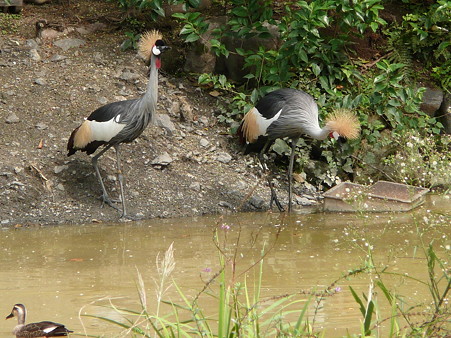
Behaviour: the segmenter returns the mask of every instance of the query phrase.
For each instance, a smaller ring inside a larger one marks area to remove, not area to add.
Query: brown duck
[[[66,336],[73,331],[68,330],[63,324],[61,324],[49,321],[44,321],[35,323],[25,324],[26,312],[26,307],[22,304],[15,304],[10,314],[5,318],[8,319],[14,317],[18,317],[18,325],[14,328],[13,333],[17,338],[36,337],[55,337]]]

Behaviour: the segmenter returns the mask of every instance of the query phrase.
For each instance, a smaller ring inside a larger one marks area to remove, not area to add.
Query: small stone
[[[201,186],[199,182],[192,182],[189,187],[192,190],[199,192],[201,191]]]
[[[54,55],[50,58],[50,61],[54,62],[58,62],[66,59],[68,57],[64,56],[57,54],[56,54]]]
[[[64,185],[60,183],[56,186],[57,191],[58,190],[61,191],[65,191]]]
[[[115,175],[107,175],[107,180],[114,182],[118,179],[117,178]]]
[[[85,44],[85,41],[81,39],[71,38],[65,38],[67,39],[62,39],[54,42],[54,46],[55,45],[65,51],[69,50],[71,48],[75,48],[80,47],[80,46]]]
[[[230,209],[234,209],[232,204],[228,202],[224,201],[220,201],[218,204],[220,205],[218,206],[224,207]]]
[[[130,71],[131,70],[126,69],[120,74],[119,78],[125,81],[133,81],[139,78],[139,75],[135,73]]]
[[[41,78],[36,78],[34,82],[39,85],[46,85],[46,83],[45,79]]]
[[[28,39],[27,41],[26,39],[25,46],[26,46],[30,48],[31,49],[36,49],[34,50],[38,49],[39,45],[38,42],[34,39]]]
[[[304,206],[310,206],[316,204],[315,201],[309,199],[305,197],[297,196],[295,196],[295,197],[297,204]]]
[[[15,123],[19,123],[20,121],[19,117],[14,113],[11,113],[6,119],[6,123],[11,124]]]
[[[107,98],[103,97],[99,97],[98,100],[98,102],[102,105],[104,105],[108,103],[108,102]]]
[[[156,157],[151,163],[153,165],[157,165],[166,166],[170,164],[173,160],[167,152],[164,152],[164,153]]]
[[[36,123],[35,127],[40,130],[44,130],[48,128],[48,126],[44,123],[41,122],[37,124]]]
[[[232,156],[230,154],[223,152],[222,152],[217,155],[216,160],[222,163],[228,164],[226,163],[228,163],[232,160]]]
[[[41,57],[36,49],[31,49],[29,52],[30,58],[35,61],[40,61],[41,59]]]
[[[203,138],[200,140],[200,145],[205,148],[208,147],[209,143],[209,141],[207,139]]]
[[[206,126],[209,126],[209,119],[205,116],[200,116],[198,119],[198,121],[202,124]]]
[[[180,102],[176,100],[175,99],[172,103],[171,107],[169,108],[169,112],[171,116],[178,116],[180,115],[181,107]]]
[[[55,166],[54,169],[54,173],[57,174],[58,174],[67,169],[68,169],[68,165],[63,165],[61,166]]]
[[[162,128],[166,131],[169,136],[171,136],[175,133],[176,129],[175,125],[174,124],[171,120],[168,114],[158,114],[156,117],[156,125]]]

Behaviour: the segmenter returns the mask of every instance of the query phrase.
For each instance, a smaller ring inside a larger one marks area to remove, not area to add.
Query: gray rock
[[[38,78],[34,80],[35,83],[39,85],[45,85],[47,84],[45,79],[41,78]]]
[[[39,46],[38,42],[34,39],[28,39],[27,41],[26,39],[25,46],[30,48],[31,49],[38,49],[39,47]]]
[[[157,114],[156,119],[156,125],[162,128],[171,136],[175,133],[176,129],[175,125],[174,124],[171,120],[168,114]]]
[[[232,156],[229,154],[225,152],[222,152],[218,154],[216,158],[217,161],[227,164],[228,163],[232,160]]]
[[[264,205],[265,202],[264,201],[261,197],[257,196],[252,196],[249,200],[249,204],[258,209],[262,209]]]
[[[57,174],[61,173],[63,171],[68,169],[68,165],[62,165],[60,166],[55,166],[54,169],[54,173]]]
[[[224,201],[219,201],[219,206],[230,209],[234,209],[233,205],[231,203]]]
[[[169,165],[173,160],[167,152],[164,152],[164,153],[158,156],[153,160],[151,162],[152,165],[156,165],[165,166]]]
[[[31,59],[35,61],[40,61],[41,59],[41,57],[38,52],[37,49],[31,49],[29,53]]]
[[[205,116],[200,116],[198,119],[199,122],[206,126],[209,126],[209,119]]]
[[[64,185],[60,183],[56,186],[57,191],[58,190],[61,191],[65,191]]]
[[[433,88],[426,88],[426,90],[424,93],[423,97],[423,101],[420,107],[421,110],[430,116],[434,116],[435,112],[439,109],[442,103],[444,95],[442,90]]]
[[[125,69],[119,76],[119,78],[125,81],[133,81],[139,78],[139,75],[127,69]]]
[[[207,146],[211,143],[207,140],[208,139],[202,138],[199,143],[200,143],[201,146],[205,148],[205,147],[209,147]]]
[[[451,94],[445,92],[443,100],[439,109],[436,113],[436,116],[443,125],[444,125],[445,131],[447,134],[451,134]]]
[[[65,56],[63,56],[58,54],[53,55],[50,59],[50,61],[54,62],[58,62],[66,59],[68,58]]]
[[[175,100],[172,103],[171,107],[169,109],[169,113],[173,116],[179,116],[181,111],[181,106],[179,101]]]
[[[317,203],[313,200],[309,199],[305,197],[297,196],[296,194],[295,199],[297,203],[298,204],[304,206],[309,206],[314,205]]]
[[[103,105],[107,104],[108,102],[107,98],[103,97],[99,97],[98,100],[99,103]]]
[[[192,182],[189,187],[192,190],[199,192],[201,191],[201,186],[199,182]]]
[[[19,123],[20,121],[19,117],[14,113],[11,113],[6,119],[6,123],[11,124],[15,123]]]
[[[66,38],[54,42],[54,45],[66,51],[72,48],[76,48],[81,46],[85,44],[85,40],[74,38]]]
[[[36,124],[35,127],[40,130],[44,130],[48,128],[48,127],[49,126],[44,123],[40,122]]]

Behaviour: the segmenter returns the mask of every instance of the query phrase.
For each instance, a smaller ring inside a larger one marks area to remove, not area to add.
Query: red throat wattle
[[[161,59],[160,58],[156,58],[156,68],[159,69],[160,69],[161,65]]]

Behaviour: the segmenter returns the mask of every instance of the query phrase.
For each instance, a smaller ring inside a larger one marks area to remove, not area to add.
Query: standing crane
[[[158,70],[161,66],[161,54],[169,48],[164,42],[160,33],[156,30],[144,33],[139,43],[139,55],[150,62],[150,71],[148,84],[145,94],[140,98],[109,103],[97,109],[78,127],[72,133],[67,144],[68,156],[72,155],[78,150],[85,152],[89,155],[93,153],[101,146],[106,146],[91,159],[102,190],[102,201],[115,209],[121,210],[114,205],[105,188],[98,166],[98,159],[111,147],[115,148],[122,207],[122,213],[121,218],[127,216],[119,147],[121,143],[130,143],[139,136],[153,119],[156,112],[158,92]]]
[[[69,330],[62,324],[57,323],[49,321],[45,321],[33,323],[25,324],[26,314],[26,307],[22,304],[15,304],[10,314],[5,319],[16,317],[18,318],[18,325],[14,328],[13,333],[16,337],[57,337],[66,336],[74,331]]]
[[[324,140],[329,136],[337,140],[341,138],[352,139],[359,137],[360,125],[356,116],[348,110],[339,110],[328,116],[324,127],[320,128],[318,117],[318,107],[312,96],[300,90],[288,88],[282,88],[269,93],[260,100],[244,117],[238,130],[241,142],[246,144],[245,154],[252,152],[260,152],[259,158],[264,169],[263,155],[271,143],[277,139],[286,137],[291,139],[291,151],[288,171],[289,197],[288,212],[292,210],[292,178],[295,149],[299,139],[303,134],[318,140]],[[277,198],[272,183],[268,179],[271,192],[271,204],[274,200],[280,211],[284,211]]]

